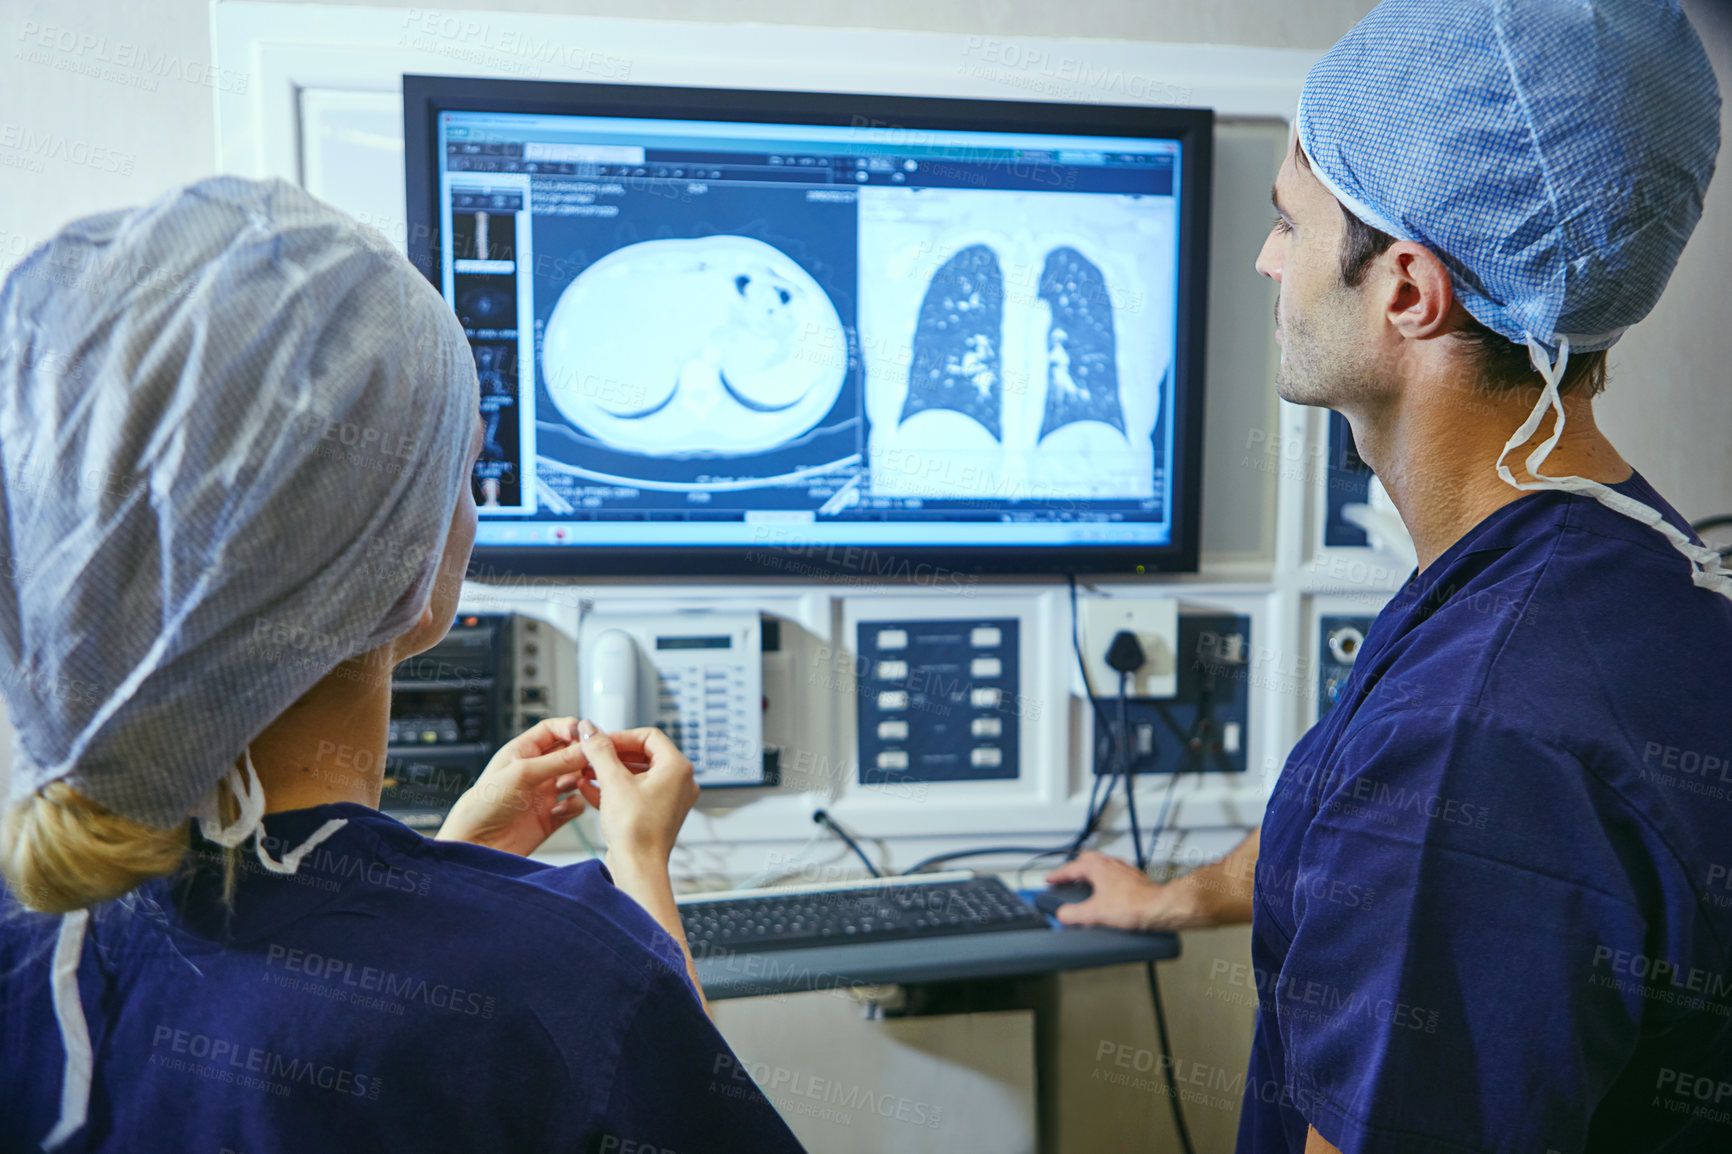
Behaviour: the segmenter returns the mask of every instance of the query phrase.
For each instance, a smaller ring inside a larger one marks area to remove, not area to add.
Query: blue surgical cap
[[[480,388],[461,325],[435,289],[383,237],[289,183],[218,177],[175,190],[150,205],[76,220],[17,265],[0,290],[0,684],[14,729],[11,797],[60,779],[122,816],[165,829],[183,821],[246,754],[246,745],[336,665],[407,633],[429,603],[451,521],[463,489]]]
[[[1699,216],[1719,149],[1720,97],[1709,59],[1676,0],[1383,0],[1312,68],[1303,87],[1295,129],[1315,174],[1349,211],[1370,226],[1433,250],[1450,269],[1457,297],[1476,320],[1518,344],[1531,337],[1551,349],[1565,336],[1576,353],[1607,348],[1654,307]]]

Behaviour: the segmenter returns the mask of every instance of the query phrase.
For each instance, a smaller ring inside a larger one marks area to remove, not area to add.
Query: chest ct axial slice
[[[976,420],[997,439],[1002,439],[1001,336],[1003,324],[1003,277],[994,251],[986,245],[972,245],[957,252],[934,275],[923,298],[916,324],[907,394],[898,423],[922,411],[941,409],[957,411]]]
[[[699,239],[647,241],[617,250],[583,271],[563,292],[548,322],[542,365],[549,393],[565,418],[616,448],[642,453],[747,452],[770,448],[808,430],[834,405],[846,374],[846,344],[837,311],[820,286],[794,260],[772,246],[746,237],[723,236]],[[799,355],[803,340],[820,355]]]
[[[1097,266],[1072,247],[1054,248],[1046,258],[1038,294],[1050,309],[1051,323],[1047,340],[1047,381],[1045,410],[1039,437],[1076,421],[1099,421],[1126,432],[1117,379],[1117,352],[1112,310],[1103,275]]]

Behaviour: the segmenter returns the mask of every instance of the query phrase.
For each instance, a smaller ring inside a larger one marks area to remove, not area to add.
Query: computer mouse
[[[1086,881],[1076,881],[1055,885],[1033,896],[1033,902],[1037,909],[1048,915],[1054,915],[1059,907],[1065,904],[1086,900],[1092,895],[1092,884]]]

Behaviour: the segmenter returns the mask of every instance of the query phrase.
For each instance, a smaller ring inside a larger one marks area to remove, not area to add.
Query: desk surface
[[[1017,930],[752,953],[716,954],[696,959],[698,977],[707,998],[716,1000],[838,988],[1022,976],[1174,958],[1181,952],[1177,935],[1170,933],[1139,933],[1099,928]]]

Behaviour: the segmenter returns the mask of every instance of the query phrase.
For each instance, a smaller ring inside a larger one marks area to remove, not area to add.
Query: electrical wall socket
[[[1079,601],[1083,653],[1090,686],[1098,699],[1116,698],[1119,688],[1119,673],[1106,664],[1105,655],[1117,631],[1127,630],[1135,634],[1147,657],[1144,666],[1130,676],[1127,685],[1127,697],[1167,699],[1177,694],[1176,656],[1178,625],[1178,602],[1176,598],[1091,597]]]

